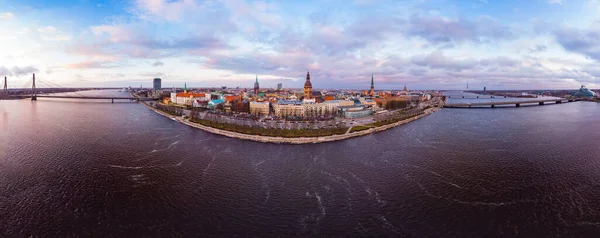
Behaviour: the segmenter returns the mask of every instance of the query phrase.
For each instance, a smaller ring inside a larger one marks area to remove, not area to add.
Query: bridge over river
[[[128,97],[116,96],[96,96],[82,95],[75,92],[78,90],[67,88],[61,87],[37,88],[35,74],[33,74],[31,89],[27,90],[23,89],[17,91],[17,94],[13,94],[8,90],[7,83],[7,77],[4,78],[4,85],[3,89],[0,93],[0,99],[14,99],[31,98],[31,100],[37,100],[37,98],[48,98],[71,99],[99,100],[111,100],[112,104],[116,100],[144,101],[153,101],[158,100],[158,98],[144,97],[136,97],[132,96]],[[64,92],[75,93],[75,95],[65,95],[47,94],[50,93],[62,93]],[[49,84],[52,86],[56,86],[56,84]]]
[[[573,99],[555,98],[503,98],[499,99],[491,98],[463,98],[468,100],[462,100],[462,98],[456,102],[450,102],[449,103],[447,99],[444,107],[455,108],[459,108],[484,107],[489,106],[493,108],[497,106],[504,105],[514,105],[519,108],[522,105],[543,105],[547,103],[559,104],[569,102],[578,101]]]
[[[122,100],[141,101],[150,101],[159,100],[156,98],[151,98],[131,97],[116,97],[96,96],[70,96],[50,95],[37,95],[36,98],[50,98],[71,99],[86,99],[107,100],[111,100],[114,104],[114,100]],[[36,99],[31,98],[34,100]]]

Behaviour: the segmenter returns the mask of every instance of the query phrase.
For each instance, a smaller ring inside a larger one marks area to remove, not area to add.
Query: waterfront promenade
[[[159,110],[145,103],[141,103],[151,110],[159,114],[177,121],[186,125],[212,133],[234,138],[254,141],[266,143],[295,144],[307,144],[329,142],[342,140],[366,135],[386,130],[398,126],[417,120],[433,113],[439,109],[438,107],[433,107],[424,110],[422,114],[403,120],[393,123],[360,131],[351,132],[350,127],[347,132],[343,134],[326,136],[312,137],[304,137],[294,138],[278,137],[255,135],[246,134],[224,130],[202,125],[197,123],[191,122],[179,116],[174,116]]]

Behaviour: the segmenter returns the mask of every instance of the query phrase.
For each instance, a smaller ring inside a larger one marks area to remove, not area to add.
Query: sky
[[[67,87],[99,87],[150,86],[154,77],[161,77],[163,87],[182,87],[185,82],[190,87],[252,87],[257,75],[262,88],[275,88],[279,82],[286,88],[301,88],[309,70],[314,88],[368,89],[373,73],[376,89],[402,89],[405,85],[410,89],[466,89],[467,81],[470,89],[576,89],[583,85],[592,88],[600,88],[600,0],[325,0],[321,1],[175,0],[0,0],[0,76],[8,76],[9,87],[21,87],[31,83],[31,73],[36,73],[36,79]]]

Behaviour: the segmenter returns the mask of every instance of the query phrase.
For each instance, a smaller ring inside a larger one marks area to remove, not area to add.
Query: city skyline
[[[150,85],[152,78],[163,78],[163,87],[180,86],[185,82],[192,87],[216,87],[221,86],[251,88],[257,74],[262,88],[275,88],[279,82],[286,88],[302,88],[306,72],[310,71],[315,88],[340,88],[370,90],[371,74],[375,79],[375,90],[401,89],[404,85],[416,89],[466,89],[467,80],[471,89],[577,89],[582,84],[594,89],[600,86],[600,0],[563,1],[559,0],[511,1],[478,0],[460,1],[398,1],[370,0],[310,2],[306,3],[232,0],[214,1],[160,1],[156,0],[118,1],[32,1],[0,2],[0,25],[4,30],[0,35],[0,44],[12,46],[0,54],[0,76],[8,76],[9,87],[19,87],[29,81],[32,73],[41,79],[68,87],[125,86]]]

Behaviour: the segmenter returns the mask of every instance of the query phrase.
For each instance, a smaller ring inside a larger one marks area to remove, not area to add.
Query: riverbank
[[[177,121],[186,125],[212,133],[238,139],[248,140],[266,143],[293,144],[302,144],[319,143],[337,141],[366,135],[382,131],[417,120],[431,114],[440,109],[436,107],[425,109],[423,113],[413,117],[393,123],[372,128],[353,132],[349,129],[347,133],[335,135],[314,137],[304,137],[294,138],[276,137],[246,134],[224,130],[202,125],[197,123],[191,122],[178,116],[174,116],[165,112],[163,112],[145,103],[141,103],[151,110],[159,114]]]

